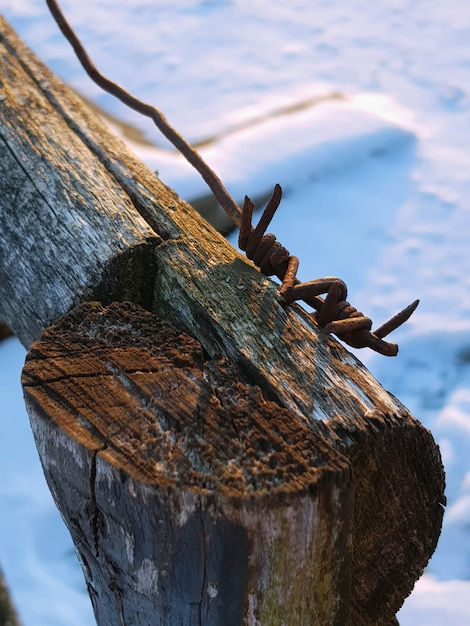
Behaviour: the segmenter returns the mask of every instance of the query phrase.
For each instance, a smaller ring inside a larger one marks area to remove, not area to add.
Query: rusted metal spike
[[[257,249],[260,244],[267,229],[279,205],[282,196],[282,192],[280,186],[276,185],[272,196],[261,216],[260,221],[251,233],[246,248],[246,253],[249,259],[253,259]]]
[[[398,344],[391,342],[387,342],[382,339],[377,337],[372,333],[370,333],[371,340],[367,343],[365,347],[368,347],[381,354],[385,356],[396,356],[398,353]]]
[[[343,341],[354,348],[365,348],[367,347],[385,356],[396,356],[398,352],[398,348],[397,344],[387,342],[379,338],[369,330],[365,329],[357,329],[347,333],[336,334]]]
[[[238,244],[241,250],[245,251],[248,245],[249,241],[252,231],[252,217],[254,209],[254,204],[248,196],[245,196],[241,219],[239,235]]]
[[[371,332],[372,321],[357,310],[346,301],[347,293],[347,286],[341,279],[334,277],[325,277],[302,283],[297,278],[299,260],[280,244],[272,234],[265,235],[266,230],[279,205],[282,193],[280,186],[276,185],[273,195],[262,215],[258,225],[253,230],[252,223],[253,203],[246,197],[242,214],[240,238],[240,248],[245,250],[247,255],[261,270],[266,275],[276,274],[281,280],[280,294],[287,305],[301,299],[317,311],[316,318],[319,325],[328,333],[334,333],[340,339],[352,347],[359,348],[367,347],[386,356],[395,356],[398,352],[398,346],[394,343],[385,342],[383,338],[404,323],[411,316],[419,301],[415,301],[381,326],[377,331]],[[321,294],[327,294],[324,299]]]
[[[368,347],[373,350],[385,356],[396,356],[398,353],[398,345],[394,343],[389,343],[378,337],[373,333],[368,332],[368,337],[366,342],[361,347]]]
[[[378,328],[373,334],[379,338],[383,338],[389,334],[401,325],[408,320],[419,304],[419,300],[417,299]]]
[[[256,236],[263,235],[266,231],[274,215],[278,208],[282,198],[282,190],[279,184],[276,184],[274,188],[273,193],[255,229]]]

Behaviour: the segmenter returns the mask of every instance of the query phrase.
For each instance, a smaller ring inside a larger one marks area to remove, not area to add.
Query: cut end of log
[[[239,370],[225,360],[207,360],[200,343],[148,312],[130,303],[115,303],[106,308],[97,303],[88,303],[65,317],[43,335],[30,351],[23,373],[23,383],[26,401],[53,420],[75,441],[140,481],[161,486],[175,485],[208,493],[222,493],[239,497],[257,492],[312,490],[321,475],[348,475],[345,459],[307,424],[293,424],[292,416],[288,410],[264,398],[259,388],[249,385]]]
[[[342,418],[335,407],[331,419],[320,422],[299,420],[296,414],[266,398],[260,388],[250,382],[241,367],[224,359],[208,358],[198,341],[132,303],[114,303],[108,307],[88,302],[65,316],[31,347],[23,373],[23,387],[34,433],[49,484],[89,571],[96,559],[95,577],[115,554],[115,536],[125,537],[120,558],[125,560],[131,535],[148,526],[146,533],[159,535],[158,518],[199,538],[193,542],[211,543],[222,534],[230,552],[234,535],[244,537],[240,544],[259,569],[267,568],[271,582],[276,579],[288,597],[285,611],[276,599],[257,587],[255,616],[272,616],[278,610],[283,620],[300,610],[302,625],[331,623],[367,626],[390,622],[421,574],[436,545],[442,521],[444,477],[438,449],[431,436],[404,408],[394,415],[372,410],[360,418],[344,402],[344,395],[331,388],[329,401],[345,408]],[[292,569],[295,585],[280,576],[279,567],[290,569],[298,560],[300,569]],[[240,594],[233,625],[249,612]],[[215,602],[213,624],[219,624],[224,608]],[[80,492],[82,504],[71,506],[70,497]],[[135,560],[119,567],[132,572],[137,566]],[[126,579],[121,577],[118,588],[126,588]],[[242,575],[254,581],[252,569]],[[113,623],[107,613],[100,623]],[[332,613],[338,621],[324,621]],[[331,574],[332,585],[323,585]],[[205,567],[202,553],[200,567]]]
[[[65,316],[31,347],[23,372],[23,388],[32,426],[48,483],[71,533],[81,559],[99,625],[119,623],[137,623],[151,623],[157,614],[170,626],[193,623],[234,626],[244,623],[290,623],[293,615],[299,625],[344,623],[349,605],[350,526],[353,488],[349,463],[312,425],[296,420],[288,410],[264,398],[260,389],[248,383],[240,369],[224,360],[208,360],[198,342],[145,310],[129,303],[115,303],[107,307],[91,302]]]

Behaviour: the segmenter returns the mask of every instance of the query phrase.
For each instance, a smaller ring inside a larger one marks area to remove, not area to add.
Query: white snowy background
[[[433,433],[441,448],[446,471],[448,504],[440,543],[433,559],[398,616],[401,626],[467,626],[470,622],[470,3],[458,0],[301,0],[279,3],[266,0],[63,0],[62,6],[99,68],[135,94],[158,106],[186,138],[201,145],[201,151],[236,197],[265,195],[277,181],[284,185],[285,197],[271,230],[301,260],[300,279],[336,274],[348,283],[350,301],[378,324],[419,296],[421,303],[411,320],[392,337],[400,346],[399,357],[390,359],[363,350],[357,353],[383,385],[399,398]],[[0,561],[25,626],[84,626],[94,621],[73,547],[45,486],[23,405],[19,379],[25,352],[14,338],[0,343]],[[85,76],[41,0],[0,0],[0,10],[29,46],[63,79],[112,115],[137,127],[155,147],[132,144],[136,152],[187,200],[207,193],[203,184],[147,122],[95,87]]]

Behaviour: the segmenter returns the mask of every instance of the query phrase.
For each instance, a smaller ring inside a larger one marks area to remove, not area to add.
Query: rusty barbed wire
[[[228,192],[220,179],[205,162],[199,154],[174,128],[159,109],[137,98],[128,92],[121,86],[103,75],[96,67],[88,55],[80,40],[64,16],[56,0],[45,0],[50,11],[60,29],[73,48],[83,68],[92,80],[105,91],[113,95],[130,108],[151,119],[160,131],[175,147],[198,172],[202,177],[216,197],[219,203],[238,228],[241,220],[241,210]]]
[[[394,316],[375,331],[371,331],[372,321],[346,301],[347,287],[341,279],[334,277],[325,277],[302,283],[296,278],[300,260],[280,244],[272,233],[265,234],[282,198],[281,186],[277,185],[256,227],[252,228],[253,202],[246,196],[242,210],[230,195],[219,178],[198,153],[170,124],[159,109],[135,97],[118,84],[110,80],[99,71],[89,57],[80,40],[63,15],[56,0],[46,0],[49,9],[62,32],[71,45],[84,69],[93,81],[105,91],[113,95],[134,110],[151,119],[162,133],[200,174],[226,213],[240,229],[239,246],[261,271],[266,276],[276,275],[281,281],[280,294],[287,305],[301,300],[315,309],[314,317],[319,325],[327,334],[332,333],[347,344],[355,348],[367,347],[386,356],[395,356],[398,351],[398,345],[384,341],[385,337],[405,322],[418,306],[418,299]]]
[[[272,233],[265,234],[282,198],[281,186],[277,185],[256,227],[252,228],[252,217],[254,206],[249,198],[245,196],[238,243],[241,250],[245,251],[247,257],[255,263],[263,274],[270,276],[275,275],[282,281],[280,293],[286,303],[302,300],[317,311],[314,316],[319,326],[327,333],[332,333],[352,347],[357,348],[367,347],[386,356],[395,356],[399,350],[397,344],[387,342],[383,339],[407,320],[418,306],[418,299],[390,319],[378,329],[372,333],[372,320],[365,316],[346,301],[347,293],[346,284],[341,279],[334,277],[325,277],[302,283],[297,278],[299,260],[277,241]],[[327,294],[325,299],[321,298],[321,294]]]

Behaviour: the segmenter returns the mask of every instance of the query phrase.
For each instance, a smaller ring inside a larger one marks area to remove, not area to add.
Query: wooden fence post
[[[71,531],[83,564],[99,624],[198,624],[235,626],[246,623],[345,624],[349,605],[353,486],[347,461],[321,433],[304,422],[297,425],[290,411],[264,398],[260,388],[246,381],[246,373],[225,359],[206,359],[200,343],[130,303],[115,303],[107,308],[89,302],[67,315],[34,344],[22,374],[26,400],[41,458],[54,496]]]
[[[0,88],[0,316],[30,349],[23,376],[25,398],[46,478],[76,545],[99,624],[267,625],[389,625],[435,549],[442,521],[444,480],[439,451],[429,432],[335,340],[325,336],[299,306],[282,307],[274,286],[110,135],[101,122],[27,50],[4,21],[0,19],[0,50],[4,71]]]

